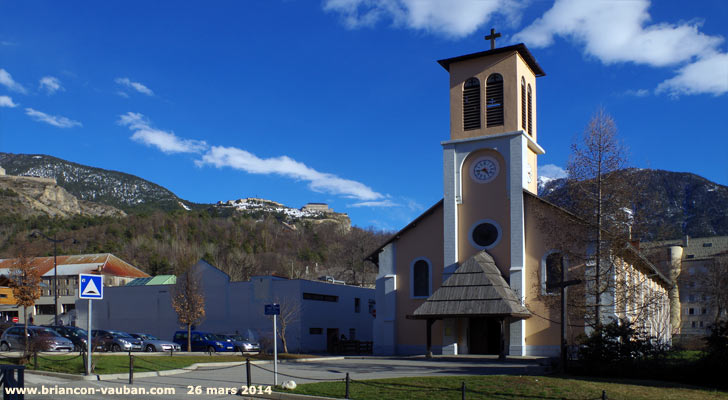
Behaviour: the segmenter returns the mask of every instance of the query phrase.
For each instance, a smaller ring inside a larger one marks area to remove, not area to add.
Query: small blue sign
[[[265,315],[280,315],[280,305],[278,304],[269,304],[265,305]]]
[[[103,276],[98,275],[84,274],[79,274],[79,299],[103,299]]]

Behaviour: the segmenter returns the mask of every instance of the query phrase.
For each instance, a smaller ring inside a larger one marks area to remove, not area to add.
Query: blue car
[[[231,352],[235,351],[233,343],[229,342],[215,334],[209,332],[193,331],[191,333],[191,341],[192,351],[211,352]],[[183,351],[187,350],[187,346],[188,342],[187,337],[187,331],[176,331],[172,341],[180,345]]]

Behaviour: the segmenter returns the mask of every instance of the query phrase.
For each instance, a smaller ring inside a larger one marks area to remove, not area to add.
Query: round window
[[[480,247],[488,247],[494,244],[498,240],[499,236],[499,230],[497,226],[492,223],[488,222],[477,224],[472,230],[471,236],[473,243]]]

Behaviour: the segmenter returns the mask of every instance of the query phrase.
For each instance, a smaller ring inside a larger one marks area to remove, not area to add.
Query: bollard
[[[173,355],[174,349],[172,346],[170,349],[170,357],[174,356]]]
[[[350,397],[350,379],[348,371],[346,374],[345,393],[345,399],[349,399]]]
[[[601,399],[604,400],[608,400],[608,398],[605,390],[603,390],[602,393]]]
[[[34,360],[34,370],[37,370],[38,368],[38,352],[36,351],[34,351],[34,356],[33,354]]]
[[[87,359],[84,351],[82,351],[81,354],[83,362],[84,370],[85,371],[87,371]]]
[[[133,384],[133,377],[134,361],[134,357],[131,353],[131,351],[129,351],[129,384]]]
[[[249,358],[246,358],[246,370],[247,386],[250,387],[251,385],[251,366]]]
[[[466,398],[466,385],[464,381],[463,381],[461,386],[462,400],[465,400]]]

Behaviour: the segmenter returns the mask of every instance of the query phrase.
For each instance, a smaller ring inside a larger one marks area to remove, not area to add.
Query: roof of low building
[[[176,275],[159,275],[158,276],[142,278],[137,278],[127,283],[125,286],[139,286],[162,285],[172,285],[176,283]]]
[[[110,253],[95,254],[65,255],[56,257],[56,262],[58,275],[76,275],[83,273],[135,278],[142,277],[149,277],[148,274]],[[32,264],[37,267],[42,276],[49,276],[54,274],[54,256],[47,257],[36,257],[31,259]],[[12,268],[16,266],[19,260],[17,257],[12,259],[0,259],[0,275],[9,275]]]
[[[419,319],[465,317],[504,317],[529,318],[531,313],[521,302],[519,298],[506,282],[492,257],[485,251],[480,251],[461,265],[423,304],[416,309],[410,318]]]

